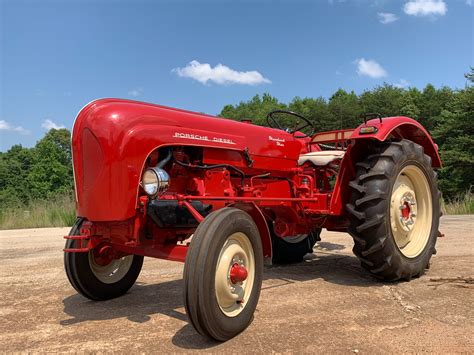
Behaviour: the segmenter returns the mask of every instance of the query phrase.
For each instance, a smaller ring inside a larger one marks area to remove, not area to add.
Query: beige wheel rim
[[[432,223],[432,201],[430,187],[427,178],[420,168],[414,165],[409,165],[402,169],[396,180],[392,190],[390,205],[390,211],[391,231],[397,246],[404,256],[411,258],[417,257],[425,248],[429,239]]]
[[[112,260],[109,264],[105,265],[99,265],[95,260],[92,249],[89,253],[89,264],[92,272],[97,279],[103,283],[107,284],[111,284],[119,281],[127,274],[131,267],[133,260],[134,255],[125,256],[119,259]]]
[[[222,312],[229,317],[234,317],[241,313],[245,307],[252,291],[255,275],[255,260],[252,245],[248,237],[243,232],[237,232],[228,237],[221,250],[218,258],[215,276],[215,291],[218,304]],[[231,277],[232,271],[238,269],[245,270],[246,274],[245,280],[237,281]]]

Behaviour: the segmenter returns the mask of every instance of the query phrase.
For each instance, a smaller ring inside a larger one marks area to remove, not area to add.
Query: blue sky
[[[462,88],[466,83],[463,74],[474,64],[473,33],[473,0],[406,0],[402,1],[366,0],[272,1],[115,1],[108,0],[47,1],[0,0],[0,150],[4,151],[14,144],[32,146],[51,127],[71,127],[78,111],[92,99],[104,97],[129,98],[214,114],[218,113],[225,104],[234,104],[266,91],[285,102],[296,96],[327,97],[339,88],[360,92],[386,82],[401,86],[415,86],[422,89],[427,83]]]

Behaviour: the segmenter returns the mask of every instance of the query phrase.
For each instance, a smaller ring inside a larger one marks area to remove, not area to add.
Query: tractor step
[[[72,236],[68,235],[70,236],[64,236],[64,239],[71,240],[78,240],[79,242],[79,247],[75,248],[66,248],[62,250],[65,252],[71,252],[69,253],[78,252],[89,252],[89,250],[90,250],[88,246],[90,238],[89,236],[85,235],[78,235]],[[83,246],[83,241],[86,241],[86,246]]]

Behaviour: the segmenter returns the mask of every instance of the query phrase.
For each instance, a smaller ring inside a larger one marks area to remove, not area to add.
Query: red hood
[[[91,102],[79,112],[72,133],[72,144],[78,215],[96,221],[126,220],[135,214],[139,181],[145,161],[149,154],[157,148],[164,145],[192,145],[243,151],[247,149],[255,163],[253,170],[272,171],[278,159],[278,170],[290,169],[296,166],[296,162],[302,148],[302,143],[289,134],[283,131],[162,106],[133,101],[117,99],[102,99]]]

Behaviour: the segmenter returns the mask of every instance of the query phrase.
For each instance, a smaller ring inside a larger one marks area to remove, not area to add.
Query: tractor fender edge
[[[272,245],[270,232],[265,218],[261,210],[255,203],[251,202],[237,202],[232,204],[228,205],[228,207],[233,207],[241,210],[249,214],[252,218],[258,228],[262,243],[263,254],[264,260],[265,265],[272,265]]]
[[[422,146],[425,152],[432,160],[432,166],[436,168],[442,168],[442,163],[439,155],[438,148],[425,128],[418,122],[408,117],[398,116],[399,117],[378,118],[370,120],[356,128],[350,138],[351,139],[376,139],[380,141],[385,141],[391,136],[410,140]],[[365,127],[376,127],[376,132],[367,134],[361,133],[361,128]]]

